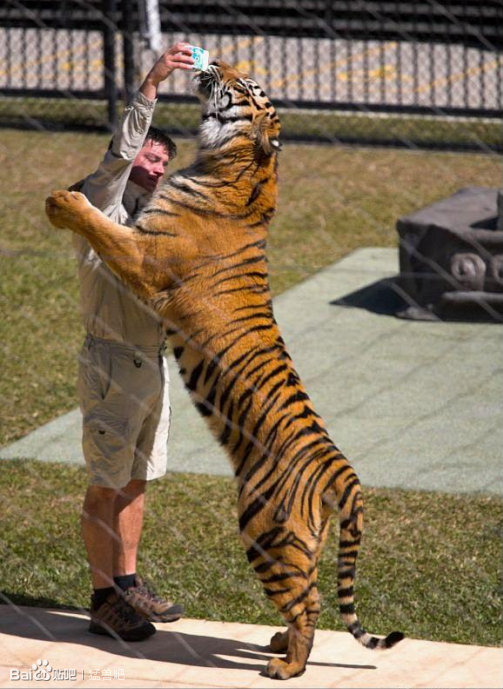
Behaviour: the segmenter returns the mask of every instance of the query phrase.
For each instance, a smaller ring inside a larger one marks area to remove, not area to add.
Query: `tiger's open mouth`
[[[211,96],[214,85],[220,80],[221,76],[218,66],[216,64],[212,63],[206,71],[202,71],[195,75],[194,80],[196,87],[197,94],[207,99]]]

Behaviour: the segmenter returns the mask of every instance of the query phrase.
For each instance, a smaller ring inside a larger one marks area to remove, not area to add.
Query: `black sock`
[[[93,605],[94,609],[97,609],[105,602],[109,595],[114,593],[114,587],[107,587],[105,588],[99,588],[93,590]]]
[[[123,590],[125,590],[135,585],[136,573],[132,573],[134,574],[122,575],[114,577],[114,583]]]

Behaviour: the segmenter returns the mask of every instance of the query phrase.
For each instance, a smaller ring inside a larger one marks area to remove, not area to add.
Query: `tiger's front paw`
[[[46,200],[45,208],[47,216],[53,226],[61,229],[66,228],[78,233],[83,224],[87,211],[92,207],[84,195],[78,192],[62,191],[55,191]]]

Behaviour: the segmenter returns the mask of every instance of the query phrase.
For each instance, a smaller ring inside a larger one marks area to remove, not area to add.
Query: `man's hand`
[[[150,71],[140,88],[141,93],[151,100],[154,100],[157,96],[157,91],[159,84],[167,78],[176,69],[190,70],[194,62],[191,53],[190,43],[179,42],[170,48],[159,58]]]

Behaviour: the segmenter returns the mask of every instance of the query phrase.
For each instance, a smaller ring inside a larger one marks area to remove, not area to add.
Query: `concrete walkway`
[[[502,434],[501,429],[503,347],[501,326],[493,324],[410,322],[392,316],[399,302],[388,278],[398,273],[396,249],[360,249],[275,299],[275,314],[300,375],[336,443],[351,459],[364,485],[453,492],[501,493]],[[171,361],[173,422],[170,443],[170,471],[231,475],[228,461],[192,405]],[[48,424],[0,452],[0,458],[34,458],[44,461],[83,462],[80,447],[80,412],[76,410]]]
[[[21,687],[139,687],[217,688],[278,687],[278,681],[270,679],[262,673],[271,655],[265,646],[277,628],[185,619],[172,624],[157,625],[158,633],[147,641],[129,645],[89,634],[83,615],[72,612],[0,606],[0,687]],[[503,679],[501,650],[497,649],[406,639],[393,649],[381,652],[364,650],[347,632],[317,631],[314,647],[305,674],[287,681],[287,687],[356,687],[417,688],[421,687],[450,688],[501,688]],[[9,679],[29,672],[33,665],[48,668],[44,660],[51,666],[51,681]],[[57,674],[64,670],[75,672],[75,680],[56,680]]]

